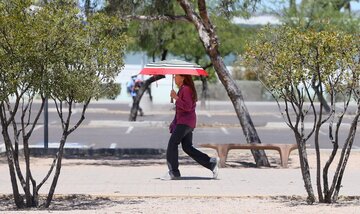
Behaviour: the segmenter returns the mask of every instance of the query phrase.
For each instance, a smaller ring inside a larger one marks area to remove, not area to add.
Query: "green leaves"
[[[123,34],[125,25],[115,17],[110,17],[103,14],[94,14],[85,20],[79,16],[79,11],[71,1],[52,1],[34,12],[29,12],[30,1],[14,0],[13,4],[0,2],[0,59],[1,99],[23,90],[29,90],[63,101],[69,101],[82,102],[92,98],[96,98],[108,93],[107,88],[113,89],[113,80],[122,69],[124,52],[127,37]],[[102,87],[103,83],[110,87]]]
[[[311,29],[317,31],[330,31],[339,30],[347,32],[359,32],[360,23],[358,18],[356,14],[351,11],[349,6],[350,4],[348,0],[313,0],[311,1],[302,1],[297,7],[289,8],[289,12],[285,10],[284,22],[288,24],[301,27],[305,29]]]
[[[354,78],[359,71],[357,57],[360,50],[358,45],[359,41],[359,37],[343,32],[327,31],[317,32],[309,30],[304,32],[299,28],[295,28],[287,26],[283,26],[278,28],[265,28],[259,35],[259,39],[248,48],[246,61],[248,66],[255,67],[260,80],[273,92],[282,92],[290,86],[300,89],[314,83],[324,85],[328,93],[333,89],[342,91],[348,89],[349,85],[355,85],[359,78]]]

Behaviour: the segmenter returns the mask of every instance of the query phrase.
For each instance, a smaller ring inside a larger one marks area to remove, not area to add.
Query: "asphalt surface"
[[[66,147],[71,148],[91,148],[95,149],[104,148],[116,149],[121,148],[143,148],[166,149],[169,137],[168,126],[174,116],[173,104],[153,105],[148,102],[142,104],[145,114],[143,117],[138,117],[136,122],[129,122],[130,105],[128,103],[108,102],[92,102],[89,106],[85,115],[85,119],[79,128],[72,133],[67,140]],[[197,127],[194,132],[194,137],[193,141],[195,146],[204,143],[246,143],[240,123],[230,102],[208,101],[205,109],[201,109],[199,104],[197,110]],[[253,122],[260,138],[263,143],[295,143],[294,135],[290,128],[286,125],[282,116],[279,112],[278,105],[274,102],[247,102],[246,105],[250,113]],[[57,147],[61,136],[62,127],[54,104],[49,103],[49,147]],[[44,147],[44,122],[42,114],[38,123],[30,140],[30,145],[34,147]],[[342,128],[340,130],[340,140],[341,146],[346,137],[351,120],[352,114],[345,115]],[[325,126],[320,133],[320,143],[321,148],[326,149],[333,147],[328,138],[328,131]],[[77,105],[73,112],[72,126],[74,125],[81,115],[81,105]],[[358,134],[356,135],[353,149],[360,149],[360,144]],[[305,131],[309,134],[309,127],[311,123],[311,117],[305,125]],[[310,137],[308,144],[309,148],[314,148],[313,137]],[[37,109],[38,105],[34,105],[33,112]],[[0,142],[0,151],[3,146]],[[354,112],[354,107],[350,112]]]

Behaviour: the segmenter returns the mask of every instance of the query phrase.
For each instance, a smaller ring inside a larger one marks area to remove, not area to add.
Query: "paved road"
[[[91,104],[88,109],[86,114],[86,118],[82,125],[73,133],[69,137],[67,141],[67,147],[88,148],[148,148],[165,149],[170,135],[167,128],[170,121],[172,120],[174,113],[172,104],[151,106],[143,106],[145,113],[145,117],[138,117],[138,122],[127,122],[130,109],[129,104],[109,102],[97,102]],[[244,143],[245,139],[237,117],[230,102],[209,102],[205,110],[197,109],[198,120],[198,126],[195,130],[194,135],[194,144],[197,145],[203,143]],[[247,108],[248,108],[257,131],[263,143],[296,143],[292,131],[286,125],[275,103],[257,102],[247,102]],[[49,140],[50,146],[56,146],[61,136],[61,126],[54,105],[49,104]],[[43,122],[36,127],[30,142],[31,145],[43,146]],[[331,148],[331,144],[327,141],[327,130],[325,128],[321,130],[321,148]],[[340,131],[342,142],[345,138],[350,120],[350,116],[346,116],[344,120],[344,126]],[[81,113],[81,109],[78,105],[74,111],[74,123]],[[360,144],[358,136],[355,140],[354,148],[359,150]],[[314,148],[313,142],[313,138],[310,138],[308,147]],[[39,121],[43,121],[42,117]]]

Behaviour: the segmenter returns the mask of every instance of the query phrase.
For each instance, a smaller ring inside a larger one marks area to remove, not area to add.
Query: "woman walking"
[[[178,145],[181,143],[183,151],[196,161],[198,163],[213,172],[213,178],[216,179],[218,175],[218,170],[219,158],[212,158],[193,147],[192,143],[193,131],[196,126],[196,115],[195,110],[197,98],[197,94],[195,88],[191,75],[175,75],[175,82],[179,89],[177,94],[173,89],[170,94],[170,97],[175,100],[176,113],[174,119],[170,125],[169,130],[171,134],[168,144],[166,157],[169,170],[164,177],[160,178],[163,180],[171,180],[180,178],[181,176],[179,169],[178,154]]]

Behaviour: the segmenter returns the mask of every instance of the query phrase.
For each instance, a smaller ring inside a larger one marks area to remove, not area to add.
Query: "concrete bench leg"
[[[281,164],[282,167],[287,168],[288,166],[288,162],[289,156],[292,150],[296,149],[296,146],[292,145],[284,145],[278,148],[280,149],[278,150],[280,154]]]
[[[218,145],[216,149],[217,152],[220,159],[220,166],[221,168],[225,167],[226,163],[226,161],[229,149],[228,146],[222,145]]]

